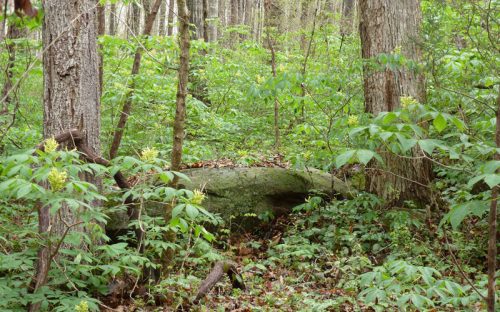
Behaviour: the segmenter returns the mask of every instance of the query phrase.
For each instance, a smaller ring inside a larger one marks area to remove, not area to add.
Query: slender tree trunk
[[[116,21],[117,21],[116,15],[117,13],[116,7],[116,3],[111,3],[110,7],[109,20],[109,34],[112,36],[116,35],[116,31],[117,25]]]
[[[497,209],[497,204],[499,193],[499,186],[495,186],[492,192],[492,198],[489,215],[489,229],[488,252],[488,295],[487,300],[488,312],[495,312],[496,275],[496,261],[498,255],[497,250]],[[497,99],[496,126],[496,133],[495,140],[497,148],[500,148],[500,90]],[[495,160],[500,161],[500,155],[498,152],[495,156]]]
[[[202,0],[203,6],[203,37],[205,42],[209,42],[209,24],[208,20],[209,16],[209,7],[208,0]]]
[[[165,25],[167,14],[167,0],[163,0],[160,9],[160,14],[158,24],[158,32],[159,36],[165,36],[166,32],[166,25]]]
[[[407,58],[417,62],[421,61],[421,52],[418,44],[421,21],[420,0],[402,0],[397,2],[389,0],[359,0],[360,14],[360,33],[362,45],[362,58],[369,61],[382,53],[392,53],[398,47],[402,47],[402,52]],[[421,206],[431,201],[431,191],[428,186],[432,178],[432,168],[430,163],[422,158],[408,159],[398,157],[386,151],[381,151],[387,169],[371,166],[367,175],[367,190],[378,195],[386,200],[387,204],[397,204],[402,203],[406,200],[413,200]],[[424,78],[422,74],[402,68],[395,70],[372,71],[364,67],[364,83],[365,105],[366,112],[376,115],[383,111],[392,111],[400,106],[400,96],[411,96],[423,104],[425,100],[425,89]]]
[[[300,17],[301,25],[301,33],[300,42],[302,51],[306,52],[307,46],[307,38],[306,34],[308,26],[309,20],[309,0],[304,0],[301,4],[301,19]]]
[[[275,144],[275,148],[278,153],[281,145],[280,139],[279,116],[279,102],[276,94],[274,101],[274,124]],[[268,43],[271,54],[271,65],[272,73],[273,77],[277,78],[276,61],[276,55],[273,42],[268,32]]]
[[[12,81],[14,73],[13,70],[15,65],[16,59],[16,43],[11,41],[7,43],[6,47],[8,54],[8,59],[7,66],[5,72],[5,80],[1,95],[0,100],[2,100],[2,108],[0,111],[0,115],[8,113],[9,109],[9,105],[12,100],[11,94],[13,86],[13,82]],[[23,30],[13,23],[8,25],[7,36],[7,40],[15,40],[21,38],[23,35]]]
[[[105,4],[98,3],[100,4],[97,7],[98,28],[97,35],[100,36],[104,36],[106,27],[105,22]],[[103,84],[103,53],[102,49],[103,49],[102,45],[99,45],[99,78],[100,94],[102,94]]]
[[[140,11],[140,7],[137,3],[133,2],[132,2],[129,7],[129,28],[130,28],[127,32],[130,37],[130,31],[134,36],[138,36],[140,33],[140,22],[141,18]]]
[[[99,61],[96,36],[97,30],[95,0],[83,0],[81,1],[44,1],[43,45],[44,49],[43,65],[44,71],[44,137],[49,138],[71,129],[79,129],[83,134],[83,141],[91,151],[98,155],[100,154],[100,87],[95,78],[99,73],[98,65]],[[42,235],[61,235],[69,229],[67,224],[77,224],[77,217],[69,207],[62,206],[58,211],[57,216],[50,216],[49,207],[38,207],[39,221],[39,230]],[[30,288],[30,293],[34,293],[47,283],[52,254],[55,250],[48,244],[39,250],[36,273]],[[85,180],[92,183],[99,184],[99,180],[89,174],[85,174]],[[40,303],[36,303],[29,306],[29,311],[39,311]],[[76,227],[72,230],[80,230]]]
[[[114,133],[113,139],[109,154],[111,159],[115,158],[118,152],[119,147],[122,139],[125,127],[132,108],[132,98],[134,87],[134,80],[135,79],[131,78],[132,84],[129,89],[131,90],[127,95],[127,97],[122,109],[118,123]],[[146,19],[144,29],[143,35],[146,36],[152,35],[151,34],[154,22],[156,17],[162,0],[155,0],[154,4],[150,13]],[[139,72],[141,64],[141,61],[143,50],[141,46],[139,46],[136,51],[134,59],[133,67],[131,73],[132,77],[136,76]]]
[[[173,132],[173,143],[171,161],[171,170],[175,171],[179,171],[181,166],[186,112],[186,101],[188,90],[189,66],[190,39],[189,28],[189,12],[187,7],[186,0],[177,0],[179,24],[179,38],[180,54],[178,74],[178,82],[176,98],[176,108]],[[164,275],[168,272],[168,267],[174,256],[174,251],[171,249],[167,249],[162,256],[162,264]],[[172,210],[176,203],[165,207],[165,221],[167,224],[171,221],[172,215]],[[164,240],[170,242],[175,242],[176,238],[175,232],[171,231],[167,231],[164,235]],[[177,187],[178,181],[178,176],[175,176],[172,182],[172,187]]]
[[[173,34],[174,14],[175,8],[175,0],[170,0],[168,10],[168,17],[167,34],[168,36],[172,36]]]
[[[186,112],[186,102],[189,71],[189,53],[190,47],[189,24],[189,13],[186,5],[185,0],[178,0],[179,26],[180,63],[178,73],[178,84],[176,100],[176,107],[173,136],[173,143],[171,165],[171,169],[174,171],[179,171],[182,159],[182,153]]]

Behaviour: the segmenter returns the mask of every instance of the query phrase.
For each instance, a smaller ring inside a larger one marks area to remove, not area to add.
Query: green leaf
[[[447,126],[447,122],[445,118],[444,118],[442,114],[439,114],[434,118],[433,123],[434,126],[438,132],[442,132]]]
[[[379,135],[381,139],[385,142],[393,136],[395,134],[392,132],[381,132]]]
[[[194,219],[199,215],[199,213],[198,209],[194,206],[190,204],[187,204],[186,207],[186,213],[189,218]]]
[[[348,151],[336,157],[335,161],[337,169],[341,167],[350,161],[356,152],[355,150],[348,150]]]
[[[402,135],[398,133],[397,136],[398,140],[400,143],[402,152],[407,152],[417,144],[417,140],[413,139],[408,139],[406,138]]]
[[[24,197],[31,192],[32,188],[31,183],[28,182],[19,188],[16,195],[17,199],[20,199]]]
[[[382,121],[384,124],[388,124],[392,123],[396,118],[397,120],[398,115],[394,112],[389,112],[385,114]]]
[[[180,204],[175,207],[174,208],[172,211],[172,218],[175,218],[179,216],[182,211],[185,207],[187,205],[183,204]]]
[[[480,217],[489,209],[487,203],[484,201],[470,201],[465,203],[452,206],[452,208],[449,213],[444,217],[447,218],[455,231],[467,216],[471,214]]]
[[[356,153],[357,159],[362,163],[365,165],[366,165],[372,160],[375,155],[375,154],[373,151],[369,150],[358,150]]]
[[[422,149],[424,151],[428,154],[432,154],[436,146],[436,144],[433,140],[427,139],[423,139],[425,140],[418,140],[418,144]]]
[[[500,184],[500,175],[498,174],[486,174],[484,178],[484,180],[488,186],[492,189],[499,184]]]

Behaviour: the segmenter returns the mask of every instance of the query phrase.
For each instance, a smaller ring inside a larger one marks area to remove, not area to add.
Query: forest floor
[[[283,216],[271,223],[259,229],[258,233],[241,233],[231,235],[228,239],[229,250],[218,250],[224,257],[235,262],[242,275],[247,290],[233,289],[228,278],[225,275],[197,305],[192,305],[191,302],[198,289],[195,285],[185,284],[181,294],[178,289],[172,288],[173,296],[167,295],[166,301],[161,304],[151,305],[145,304],[152,294],[144,294],[133,299],[119,299],[121,304],[112,303],[113,309],[103,309],[103,311],[229,311],[237,312],[254,311],[373,311],[359,304],[356,299],[357,293],[337,286],[343,273],[334,266],[330,266],[325,269],[325,263],[320,263],[315,260],[300,256],[300,253],[292,262],[282,261],[276,253],[275,247],[280,244],[287,235],[287,231],[292,228],[298,217],[292,214],[287,216]],[[200,275],[200,267],[193,266],[185,268],[187,272]],[[334,263],[336,259],[331,258],[327,263]],[[187,277],[185,273],[183,277],[177,276],[180,280]],[[198,282],[202,280],[204,276],[199,276]],[[110,297],[103,301],[108,304]],[[183,297],[182,303],[177,299]]]

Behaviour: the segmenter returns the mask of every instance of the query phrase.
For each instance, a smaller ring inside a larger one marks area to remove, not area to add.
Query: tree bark
[[[173,143],[171,165],[171,169],[174,171],[179,171],[182,159],[182,153],[186,112],[186,103],[189,69],[189,52],[190,48],[189,25],[189,12],[188,12],[185,0],[178,0],[179,24],[180,61],[178,73],[178,83],[176,99],[176,108],[173,135]]]
[[[208,40],[209,42],[213,42],[217,40],[217,20],[219,9],[219,1],[217,0],[209,0],[208,3],[208,19],[209,17],[208,26]]]
[[[203,6],[203,37],[205,42],[209,42],[209,24],[208,20],[209,14],[209,9],[208,0],[202,0]]]
[[[117,21],[116,15],[117,13],[116,7],[116,3],[112,3],[110,6],[109,21],[109,34],[112,36],[116,35]]]
[[[366,60],[372,60],[382,53],[394,53],[395,49],[400,48],[405,57],[416,62],[421,61],[421,52],[418,43],[422,17],[419,0],[403,0],[396,2],[389,0],[359,0],[360,16],[360,33],[362,45],[362,57]],[[402,158],[385,151],[381,151],[387,169],[369,165],[366,186],[369,192],[375,193],[385,200],[387,204],[400,204],[407,200],[412,200],[422,206],[431,201],[431,192],[428,186],[432,178],[432,168],[430,162],[421,158],[411,159]],[[405,69],[374,71],[364,66],[364,82],[365,108],[366,112],[376,115],[384,111],[392,111],[400,107],[400,96],[411,96],[423,104],[425,100],[425,89],[424,76],[420,73]],[[413,153],[421,155],[421,152],[415,151]]]
[[[129,7],[129,20],[129,28],[130,28],[127,32],[128,36],[138,36],[140,33],[140,19],[141,21],[140,12],[140,7],[137,3],[133,2],[132,2]],[[129,33],[131,32],[132,34]]]
[[[167,0],[163,0],[161,4],[160,10],[160,14],[158,24],[158,32],[159,36],[163,36],[162,37],[166,35],[166,26],[165,24],[167,16]]]
[[[5,80],[0,99],[2,102],[2,108],[0,111],[0,115],[5,114],[9,112],[9,105],[12,100],[11,94],[13,86],[13,82],[12,81],[14,73],[13,70],[15,65],[16,59],[16,43],[9,40],[15,40],[21,38],[23,35],[23,30],[13,23],[12,23],[7,26],[8,27],[7,34],[7,38],[9,41],[6,45],[8,56],[7,66],[5,70]]]
[[[224,35],[224,31],[227,25],[226,9],[226,5],[228,0],[218,0],[218,11],[219,23],[220,25],[217,29],[217,37],[221,39]]]
[[[98,65],[99,61],[96,36],[97,30],[95,0],[83,0],[81,1],[65,1],[61,2],[47,1],[43,2],[44,9],[43,38],[44,53],[43,62],[45,91],[44,96],[44,138],[50,138],[67,129],[79,129],[82,134],[82,140],[94,154],[100,155],[100,87],[95,78],[99,73]],[[49,207],[38,206],[39,228],[41,235],[54,235],[64,236],[70,229],[66,224],[77,224],[77,217],[69,207],[60,207],[57,216],[50,216]],[[51,259],[56,250],[48,244],[39,250],[36,273],[31,284],[30,292],[34,293],[47,282]],[[85,174],[84,178],[89,182],[99,184],[99,180],[89,174]],[[39,311],[40,303],[30,304],[29,311]]]
[[[353,22],[354,0],[343,0],[342,7],[342,15],[340,28],[341,36],[344,37],[349,35],[352,33],[353,23]]]
[[[105,31],[106,27],[105,22],[105,4],[103,4],[99,3],[97,7],[98,27],[97,35],[100,37],[105,35]],[[102,45],[99,45],[99,77],[100,95],[102,94],[103,82],[103,56]]]
[[[193,28],[191,30],[191,39],[195,40],[198,39],[203,38],[204,29],[203,8],[203,0],[187,0],[187,7],[189,11],[190,24]]]
[[[209,274],[206,278],[201,284],[198,291],[193,303],[197,304],[216,284],[218,282],[222,279],[225,274],[227,274],[231,282],[233,288],[237,288],[242,290],[246,289],[245,285],[241,276],[238,272],[235,265],[231,262],[218,261],[214,266]]]
[[[111,159],[115,158],[117,154],[123,135],[126,124],[132,108],[132,97],[134,89],[134,79],[132,78],[131,81],[130,91],[127,95],[125,103],[124,103],[116,129],[115,128],[113,139],[109,154]],[[156,17],[162,0],[155,0],[153,7],[145,22],[144,31],[143,36],[147,36],[151,35],[152,30],[154,22]],[[141,64],[141,60],[143,51],[142,46],[139,46],[136,51],[134,59],[133,67],[131,73],[132,77],[135,77],[139,72]]]
[[[495,308],[496,276],[496,272],[497,244],[497,204],[499,193],[499,186],[494,186],[492,193],[492,199],[489,214],[489,233],[487,263],[488,261],[488,293],[487,300],[488,312],[494,312]],[[500,90],[497,98],[496,129],[495,141],[497,149],[500,148]],[[500,153],[495,153],[495,160],[500,160]]]
[[[167,35],[170,36],[174,35],[173,34],[174,14],[175,8],[175,0],[170,0],[168,10],[169,10],[168,15],[168,16]]]
[[[239,21],[239,5],[238,0],[230,0],[231,4],[230,23],[230,25],[234,27],[234,26],[238,25]],[[233,47],[239,42],[239,36],[238,34],[234,29],[231,33],[231,39],[230,46]]]

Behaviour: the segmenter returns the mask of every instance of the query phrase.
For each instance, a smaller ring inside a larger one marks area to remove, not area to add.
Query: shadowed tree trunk
[[[44,137],[49,138],[73,128],[80,129],[83,137],[82,141],[96,155],[100,155],[100,87],[98,82],[95,78],[99,73],[98,65],[99,61],[96,36],[97,30],[97,14],[94,0],[83,0],[79,1],[43,1],[44,9],[43,38],[44,54],[43,58],[44,80]],[[70,228],[66,225],[77,224],[77,217],[69,207],[65,206],[58,209],[57,216],[50,216],[49,207],[38,207],[39,221],[39,232],[43,235],[61,236]],[[35,277],[31,283],[30,292],[34,293],[46,284],[54,249],[47,245],[39,250]],[[87,182],[99,184],[98,179],[87,173],[83,176]],[[39,311],[40,303],[36,303],[29,306],[29,311]],[[78,226],[71,230],[81,230]]]
[[[382,53],[392,53],[397,48],[402,48],[402,52],[406,58],[417,62],[421,61],[421,53],[418,43],[421,24],[420,0],[402,0],[398,2],[387,0],[359,0],[360,14],[360,33],[362,45],[362,57],[366,60],[372,59]],[[373,166],[367,173],[367,190],[378,195],[386,200],[387,204],[399,204],[406,200],[412,200],[421,205],[430,202],[432,196],[429,186],[432,177],[432,169],[430,163],[421,158],[409,159],[395,156],[386,151],[381,151],[386,167],[385,169]],[[370,71],[365,65],[364,72],[364,83],[365,105],[366,112],[376,115],[384,111],[392,111],[400,107],[400,96],[411,96],[423,104],[425,100],[425,89],[424,78],[422,74],[402,68],[395,70]],[[422,154],[415,149],[414,153]]]

